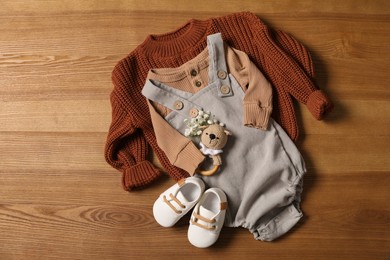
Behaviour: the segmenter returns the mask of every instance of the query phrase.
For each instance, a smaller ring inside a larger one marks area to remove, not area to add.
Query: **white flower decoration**
[[[204,127],[210,125],[214,124],[218,124],[218,122],[219,121],[215,119],[215,116],[211,114],[212,113],[208,111],[206,112],[201,109],[198,111],[198,115],[194,118],[188,119],[184,119],[184,123],[185,123],[187,127],[184,134],[187,137],[192,136],[194,137],[199,136],[202,134],[203,130]],[[219,123],[221,126],[225,126],[225,124],[221,123]]]

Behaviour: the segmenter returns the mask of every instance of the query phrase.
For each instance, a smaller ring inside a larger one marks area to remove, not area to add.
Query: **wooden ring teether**
[[[214,167],[212,169],[208,170],[200,170],[198,168],[196,172],[204,176],[210,176],[216,173],[220,166],[221,165],[214,165]]]

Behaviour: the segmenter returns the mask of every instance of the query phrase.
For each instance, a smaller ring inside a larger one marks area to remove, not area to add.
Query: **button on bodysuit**
[[[191,114],[195,116],[195,112],[202,111],[210,111],[218,121],[224,123],[231,134],[222,154],[222,164],[218,172],[211,176],[204,176],[198,175],[208,186],[221,188],[226,194],[228,198],[228,208],[225,222],[225,226],[234,227],[245,227],[259,240],[270,241],[285,233],[296,224],[302,216],[299,206],[302,183],[302,177],[306,170],[304,162],[298,150],[282,128],[271,117],[264,130],[244,125],[243,115],[245,114],[243,103],[246,93],[233,75],[229,73],[225,55],[226,50],[220,34],[208,35],[208,84],[195,93],[188,92],[172,87],[165,83],[154,79],[147,79],[142,93],[148,100],[154,126],[157,138],[161,128],[159,124],[166,124],[184,137],[187,126],[183,119],[191,119]],[[182,147],[177,147],[172,144],[175,140],[164,141],[162,136],[159,145],[166,153],[170,153],[177,148],[178,154],[183,151],[189,146],[200,143],[198,137],[192,137],[192,142]],[[168,156],[173,164],[188,160],[184,163],[191,164],[191,160],[195,160],[196,156]],[[151,102],[167,109],[168,114],[160,119]],[[188,76],[196,76],[189,69]],[[167,135],[164,139],[170,139]]]

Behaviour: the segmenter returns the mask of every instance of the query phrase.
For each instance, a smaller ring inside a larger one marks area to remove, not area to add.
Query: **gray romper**
[[[223,150],[221,167],[215,175],[209,176],[198,175],[208,186],[221,188],[226,194],[228,199],[228,208],[225,222],[225,226],[247,228],[257,240],[270,241],[284,234],[294,226],[302,216],[299,206],[302,187],[302,177],[306,170],[304,162],[298,150],[284,131],[275,121],[270,118],[268,129],[264,131],[254,128],[243,126],[243,101],[245,93],[231,73],[224,79],[218,78],[217,71],[227,71],[224,46],[220,33],[208,36],[209,68],[209,84],[195,94],[179,90],[154,80],[147,80],[142,93],[147,99],[160,104],[172,110],[164,119],[184,136],[186,126],[184,122],[192,108],[211,112],[221,122],[225,123],[227,128],[232,134]],[[182,105],[179,110],[175,106],[178,100]],[[220,87],[224,85],[229,86],[229,91]],[[194,143],[198,144],[199,140],[193,139]]]

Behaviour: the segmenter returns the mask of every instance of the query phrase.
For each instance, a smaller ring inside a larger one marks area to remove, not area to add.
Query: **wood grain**
[[[159,0],[146,1],[70,1],[48,1],[4,0],[0,11],[0,259],[181,259],[185,258],[230,259],[390,259],[390,97],[388,72],[390,68],[390,2],[357,0],[299,1],[179,1]],[[104,160],[103,152],[106,135],[111,119],[109,96],[112,89],[111,72],[116,63],[144,40],[147,35],[170,32],[191,18],[203,19],[245,10],[254,12],[268,24],[288,32],[306,45],[313,55],[318,82],[336,104],[335,109],[325,121],[316,121],[302,103],[296,105],[300,125],[301,137],[297,144],[307,163],[308,172],[305,176],[302,208],[306,216],[291,232],[272,243],[255,241],[247,230],[240,228],[224,228],[216,245],[202,251],[193,247],[187,241],[188,216],[184,217],[175,227],[167,229],[159,226],[152,217],[152,204],[159,194],[174,183],[166,175],[146,189],[127,193],[122,190],[120,173],[110,167]]]

